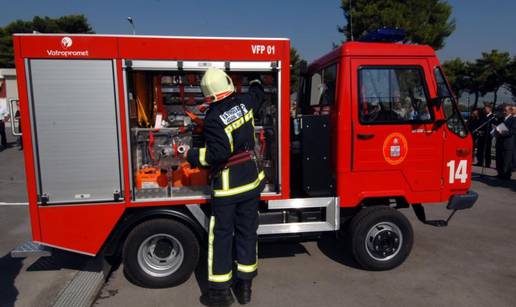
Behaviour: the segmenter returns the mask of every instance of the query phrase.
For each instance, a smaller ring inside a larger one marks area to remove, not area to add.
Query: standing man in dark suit
[[[511,178],[512,168],[512,156],[514,142],[513,137],[516,130],[514,127],[516,124],[512,115],[512,107],[506,104],[503,108],[503,119],[499,120],[497,125],[494,130],[494,134],[496,138],[496,168],[498,173],[497,177],[501,179],[508,180]]]
[[[513,132],[513,137],[512,135],[513,141],[512,160],[512,170],[515,171],[516,171],[516,105],[513,105],[512,108],[512,119],[513,123],[512,125],[514,129]]]
[[[480,126],[483,126],[478,131],[478,138],[477,145],[478,143],[477,154],[477,166],[485,166],[489,168],[491,165],[491,157],[492,137],[490,133],[492,127],[491,122],[493,119],[494,115],[492,112],[492,107],[489,105],[484,105],[484,115]]]
[[[476,150],[478,150],[478,130],[477,130],[480,126],[482,122],[481,119],[481,113],[480,109],[476,109],[472,111],[467,123],[467,127],[470,132],[472,135],[473,140],[472,157],[473,159],[475,156]]]
[[[0,104],[0,151],[2,151],[8,147],[7,139],[6,137],[5,124],[9,119],[9,114],[4,106]]]

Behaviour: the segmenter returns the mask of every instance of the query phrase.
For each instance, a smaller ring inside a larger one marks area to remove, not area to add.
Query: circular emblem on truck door
[[[408,144],[406,138],[400,133],[395,132],[388,135],[385,140],[383,146],[383,156],[387,163],[394,165],[398,165],[404,161],[408,152]]]
[[[61,44],[64,49],[67,49],[71,47],[73,43],[72,39],[69,37],[63,37],[61,41]]]

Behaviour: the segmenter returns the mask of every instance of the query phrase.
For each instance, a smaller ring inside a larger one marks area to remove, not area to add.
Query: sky
[[[161,35],[210,36],[281,37],[291,38],[292,46],[297,48],[304,59],[311,61],[331,50],[333,43],[340,43],[343,39],[343,35],[337,31],[337,26],[346,23],[338,0],[299,1],[285,0],[240,1],[236,0],[217,1],[199,0],[180,1],[172,0],[128,0],[124,1],[112,0],[47,0],[43,1],[11,0],[0,0],[0,26],[4,26],[15,19],[31,20],[34,15],[56,17],[69,14],[85,14],[96,33],[109,34],[131,34],[131,28],[127,20],[128,15],[135,20],[136,34]],[[480,57],[482,51],[497,49],[516,55],[516,0],[493,0],[489,1],[471,0],[450,0],[457,29],[446,41],[446,47],[437,53],[442,60],[458,57],[470,60]]]

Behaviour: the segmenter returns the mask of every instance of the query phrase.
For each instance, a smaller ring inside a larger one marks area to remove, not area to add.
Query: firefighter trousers
[[[208,267],[208,273],[209,287],[221,289],[230,287],[233,276],[233,256],[235,256],[236,275],[240,279],[248,280],[254,278],[257,274],[257,239],[258,217],[258,208],[259,198],[256,197],[232,203],[218,203],[216,197],[212,201],[212,214],[209,226]]]

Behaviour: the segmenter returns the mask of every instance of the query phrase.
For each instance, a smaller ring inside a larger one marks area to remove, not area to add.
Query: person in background
[[[1,105],[0,106],[0,151],[2,151],[8,147],[7,141],[5,128],[5,124],[9,119],[9,115],[5,106]]]
[[[405,106],[408,106],[407,111],[405,118],[405,119],[410,120],[415,120],[417,117],[418,113],[414,108],[414,106],[410,97],[405,97],[404,102]]]
[[[516,133],[513,133],[513,137],[512,135],[513,141],[512,162],[512,170],[515,171],[516,171]],[[516,105],[513,105],[512,108],[512,114],[513,128],[516,129]]]
[[[15,118],[18,122],[19,130],[20,135],[22,132],[21,121],[21,115],[19,106],[19,102],[17,102],[17,110],[15,114]],[[23,150],[23,146],[22,137],[21,135],[18,137],[17,142],[18,147],[19,145],[19,150],[21,151]]]
[[[513,136],[516,131],[516,123],[512,115],[512,107],[506,104],[503,108],[503,118],[500,118],[497,122],[497,126],[494,130],[494,134],[496,138],[496,168],[498,173],[497,177],[504,180],[508,180],[511,178],[513,153]],[[501,128],[499,127],[505,125],[505,127]]]
[[[431,116],[427,105],[425,105],[423,110],[419,115],[417,119],[426,121],[431,119]]]
[[[477,162],[476,166],[484,166],[489,168],[491,165],[491,157],[492,137],[490,133],[492,129],[492,123],[494,115],[492,112],[492,108],[489,104],[484,106],[483,114],[480,125],[484,125],[478,131],[478,139]]]
[[[407,110],[402,106],[400,99],[400,97],[395,97],[393,107],[393,111],[398,115],[400,119],[405,119],[407,114]]]
[[[468,120],[467,125],[468,129],[472,135],[473,139],[473,146],[472,151],[473,157],[475,154],[475,150],[477,149],[478,145],[477,143],[478,139],[478,133],[477,128],[479,128],[481,122],[480,119],[480,110],[478,109],[474,109],[476,110],[473,110],[469,119]]]

